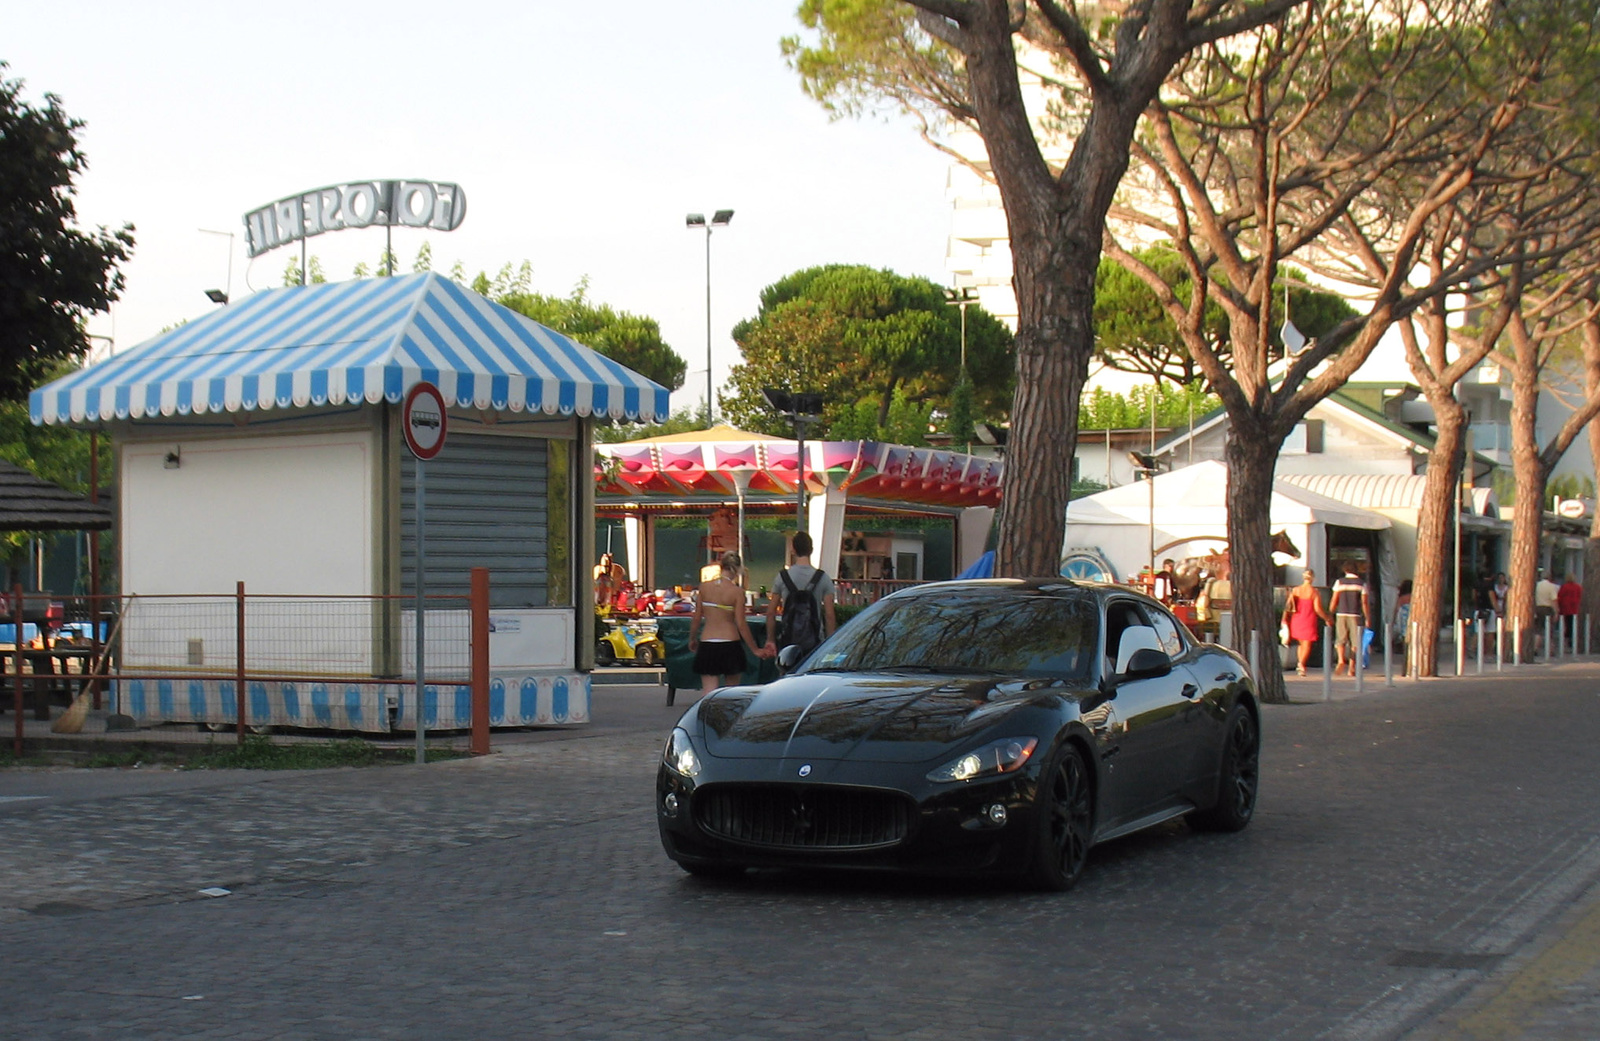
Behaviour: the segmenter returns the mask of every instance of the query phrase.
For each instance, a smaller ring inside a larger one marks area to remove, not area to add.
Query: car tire
[[[1225,726],[1215,805],[1191,815],[1190,822],[1201,830],[1236,832],[1245,828],[1251,821],[1257,800],[1259,783],[1259,732],[1252,714],[1243,705],[1236,705],[1230,713]]]
[[[616,661],[615,653],[609,642],[601,641],[597,643],[595,657],[597,666],[608,667],[615,665]]]
[[[656,664],[656,653],[653,646],[646,644],[642,644],[635,649],[635,661],[639,666],[647,668],[652,667]]]
[[[1037,888],[1052,891],[1068,891],[1077,883],[1086,862],[1093,829],[1093,794],[1088,766],[1083,754],[1076,745],[1066,744],[1058,751],[1041,774],[1035,804],[1037,828],[1029,882]]]

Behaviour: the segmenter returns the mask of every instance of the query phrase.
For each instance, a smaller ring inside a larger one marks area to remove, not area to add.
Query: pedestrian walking
[[[1353,676],[1360,665],[1365,630],[1370,613],[1370,595],[1366,584],[1359,574],[1353,561],[1342,564],[1343,575],[1333,586],[1332,595],[1335,633],[1334,640],[1337,659],[1335,674]]]
[[[746,670],[745,648],[759,659],[771,656],[774,652],[768,647],[757,645],[748,625],[742,575],[742,561],[737,553],[727,552],[720,557],[718,577],[701,585],[690,627],[689,649],[694,653],[694,670],[702,678],[702,693],[709,693],[721,686],[730,686],[740,682]]]
[[[778,633],[776,642],[769,638],[769,645],[780,649],[797,645],[805,655],[835,631],[835,589],[830,577],[811,563],[813,542],[807,531],[794,534],[792,541],[794,563],[780,571],[773,585],[766,616],[767,633]],[[783,613],[781,631],[778,624],[780,607]]]
[[[1315,574],[1310,568],[1303,572],[1301,584],[1289,591],[1283,617],[1289,640],[1297,644],[1297,675],[1307,676],[1307,666],[1311,650],[1318,637],[1323,624],[1333,624],[1333,619],[1324,606],[1319,592],[1314,584]]]
[[[1544,633],[1548,627],[1554,627],[1557,623],[1557,611],[1559,588],[1557,584],[1551,580],[1546,569],[1539,567],[1534,591],[1535,597],[1535,643],[1536,653],[1548,655],[1549,649],[1544,646]]]

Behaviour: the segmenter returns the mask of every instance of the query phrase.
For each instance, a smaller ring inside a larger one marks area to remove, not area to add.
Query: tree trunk
[[[1453,544],[1456,512],[1459,508],[1459,485],[1464,451],[1465,409],[1452,395],[1429,395],[1435,413],[1436,439],[1429,458],[1417,531],[1416,556],[1410,617],[1417,638],[1411,653],[1419,676],[1436,676],[1439,632],[1445,614],[1451,559],[1446,550]]]
[[[1258,429],[1242,429],[1236,418],[1232,419],[1225,452],[1228,469],[1228,529],[1233,605],[1233,641],[1235,649],[1248,656],[1251,632],[1258,633],[1259,670],[1256,680],[1262,702],[1284,704],[1288,701],[1277,650],[1278,615],[1273,596],[1270,513],[1276,459],[1281,439],[1270,437]]]
[[[1591,522],[1591,530],[1585,546],[1582,580],[1583,592],[1581,611],[1585,628],[1592,626],[1592,621],[1600,612],[1600,507],[1596,507]],[[1600,324],[1592,321],[1585,324],[1582,333],[1586,396],[1591,400],[1600,395]],[[1600,423],[1592,422],[1587,426],[1592,462],[1595,467],[1596,489],[1600,495]],[[1590,298],[1589,303],[1592,308],[1599,301]],[[1592,631],[1589,638],[1594,639],[1595,635]]]
[[[1536,428],[1539,387],[1537,375],[1514,370],[1511,421],[1512,456],[1516,499],[1508,567],[1510,586],[1506,615],[1508,632],[1519,626],[1524,633],[1532,632],[1534,620],[1534,588],[1541,546],[1544,501],[1549,471],[1540,454]],[[1524,637],[1524,648],[1532,646]]]
[[[1067,305],[1063,311],[1034,321],[1020,321],[1016,339],[1017,379],[1007,450],[1008,460],[998,532],[996,574],[1008,576],[1050,576],[1059,575],[1078,426],[1078,404],[1086,378],[1093,342],[1090,307]],[[1092,301],[1095,260],[1089,257],[1069,275],[1056,274],[1053,288],[1049,276],[1017,280],[1020,312],[1049,309],[1050,288],[1066,289],[1075,299],[1084,293]],[[1027,304],[1022,302],[1026,284],[1035,287]]]

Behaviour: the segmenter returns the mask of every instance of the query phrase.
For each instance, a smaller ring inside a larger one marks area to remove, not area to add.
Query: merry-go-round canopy
[[[650,422],[669,415],[669,391],[608,357],[437,274],[409,275],[259,291],[45,386],[30,394],[30,417],[35,424],[90,424],[117,419],[400,401],[412,385],[431,381],[457,407]]]
[[[597,506],[641,506],[698,501],[731,501],[738,497],[775,500],[794,496],[802,469],[798,442],[716,425],[711,429],[628,442],[597,445],[596,485]],[[803,477],[809,494],[818,495],[833,487],[853,500],[895,507],[956,508],[999,505],[1004,461],[936,448],[902,446],[869,441],[806,441]]]

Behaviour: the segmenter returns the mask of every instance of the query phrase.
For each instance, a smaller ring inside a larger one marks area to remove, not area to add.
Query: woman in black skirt
[[[702,693],[708,693],[720,687],[739,683],[746,669],[745,648],[758,658],[767,656],[766,650],[757,646],[746,620],[746,601],[741,579],[742,562],[738,554],[729,551],[721,556],[719,577],[701,585],[690,629],[689,649],[694,653],[694,669],[702,678]]]

